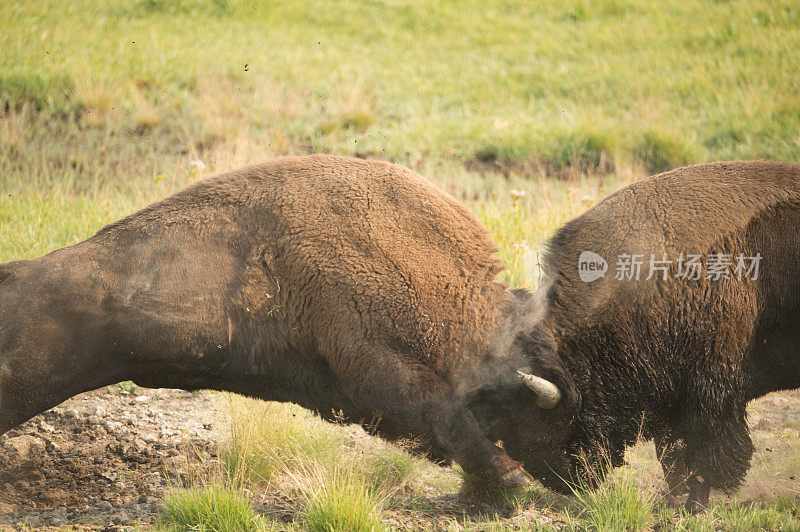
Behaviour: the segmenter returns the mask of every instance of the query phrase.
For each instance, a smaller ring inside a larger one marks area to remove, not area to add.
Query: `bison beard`
[[[37,259],[0,265],[0,433],[80,392],[129,379],[142,386],[227,390],[269,400],[291,401],[316,411],[329,420],[336,415],[372,426],[385,438],[414,438],[436,459],[457,461],[464,469],[509,487],[528,483],[531,477],[487,435],[464,401],[478,383],[506,381],[523,390],[513,362],[497,358],[496,342],[503,337],[516,308],[515,297],[494,279],[502,269],[487,233],[474,216],[448,195],[408,169],[388,163],[313,155],[262,164],[208,179],[102,229],[88,240]]]
[[[531,423],[547,434],[537,436],[512,430],[502,435],[511,456],[523,462],[527,470],[554,488],[564,488],[564,481],[581,475],[580,454],[596,466],[605,452],[614,466],[620,464],[625,448],[641,434],[654,440],[672,493],[689,492],[687,507],[694,512],[707,505],[710,488],[733,492],[745,477],[754,448],[746,424],[746,403],[771,391],[800,387],[800,238],[800,166],[786,163],[738,162],[700,165],[668,172],[622,189],[559,230],[550,243],[544,266],[550,283],[544,290],[544,317],[518,335],[515,345],[529,360],[532,373],[558,383],[564,399],[548,418],[532,412]],[[674,262],[665,278],[616,279],[614,269],[618,257],[635,255],[678,258],[680,254],[761,256],[759,277],[706,278],[707,270],[699,280],[678,278]],[[608,275],[589,282],[579,279],[579,258],[586,250],[602,257],[611,265]]]

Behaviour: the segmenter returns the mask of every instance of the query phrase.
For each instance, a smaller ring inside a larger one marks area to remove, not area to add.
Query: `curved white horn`
[[[545,379],[532,374],[528,374],[518,370],[518,373],[526,386],[532,390],[537,396],[537,404],[540,408],[547,409],[552,409],[558,404],[561,398],[561,392],[557,386],[551,382]]]

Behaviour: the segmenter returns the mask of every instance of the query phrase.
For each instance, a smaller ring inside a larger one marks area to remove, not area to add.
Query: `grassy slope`
[[[800,160],[800,60],[800,7],[792,1],[640,2],[618,0],[547,2],[408,2],[396,1],[286,2],[115,0],[107,2],[0,2],[0,248],[0,261],[35,256],[86,237],[100,226],[208,174],[279,155],[317,151],[374,156],[412,165],[466,203],[490,228],[510,269],[503,276],[513,286],[536,287],[536,249],[553,228],[646,171],[701,160],[762,157]],[[349,455],[346,444],[342,456],[305,458],[304,463],[322,477],[297,473],[295,462],[275,462],[296,481],[297,501],[316,501],[301,513],[307,524],[337,511],[324,494],[352,488],[385,510],[446,524],[421,493],[455,489],[429,468],[417,497],[402,499],[399,510],[386,501],[391,489],[370,487],[363,478],[344,488],[336,471],[373,470]],[[649,500],[647,486],[631,501],[625,478],[609,497],[635,522],[654,504],[654,523],[679,520]],[[589,499],[562,520],[579,526],[602,522],[609,516],[602,499]],[[722,506],[703,523],[680,520],[689,527],[775,517]],[[543,507],[539,495],[501,495],[504,506],[530,508],[523,521],[535,520]],[[310,492],[306,478],[330,480],[330,491]],[[198,501],[238,500],[210,490],[195,497]],[[796,504],[776,501],[787,520],[797,516]],[[644,470],[657,477],[651,458]],[[205,170],[190,165],[193,160],[205,161]],[[526,194],[515,200],[512,189]]]
[[[409,162],[421,157],[499,157],[502,161],[541,160],[560,167],[577,159],[588,164],[634,161],[656,167],[708,159],[762,157],[797,160],[800,125],[799,81],[800,9],[794,1],[643,2],[620,0],[548,2],[461,2],[345,1],[248,3],[236,0],[128,1],[114,0],[100,4],[86,1],[69,2],[3,3],[0,7],[0,92],[6,100],[23,98],[60,110],[78,107],[132,115],[147,123],[147,115],[197,114],[239,114],[236,127],[267,132],[273,152],[286,149],[285,143],[341,153],[374,153]],[[193,125],[198,142],[213,142],[216,134],[229,133],[225,126]],[[354,120],[337,120],[354,112]]]

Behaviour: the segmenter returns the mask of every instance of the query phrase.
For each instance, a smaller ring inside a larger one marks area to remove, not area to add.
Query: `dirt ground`
[[[109,388],[82,394],[42,414],[0,437],[0,527],[14,527],[24,524],[34,527],[57,527],[68,524],[83,525],[90,529],[115,530],[127,525],[152,523],[156,517],[159,503],[168,487],[182,484],[191,473],[195,457],[213,458],[215,454],[214,433],[214,401],[209,393],[193,394],[177,390],[130,389],[117,385]]]
[[[122,530],[153,523],[167,488],[186,483],[197,468],[198,459],[214,461],[221,430],[215,424],[219,418],[214,394],[168,390],[132,389],[118,385],[77,396],[0,437],[0,529],[15,529],[22,525],[46,529],[68,525],[95,530]],[[800,485],[800,391],[767,396],[749,406],[749,417],[757,449],[752,468],[736,500],[760,500],[780,494],[797,494]],[[423,482],[417,511],[400,511],[390,519],[389,526],[447,526],[448,521],[459,516],[492,513],[491,508],[482,508],[477,500],[466,501],[458,492],[460,482],[452,470],[432,467],[425,475],[437,475],[435,482]],[[645,483],[660,483],[660,472],[650,444],[640,444],[630,452],[633,467]],[[291,520],[291,505],[274,492],[257,498],[256,507],[276,517],[286,505],[286,519]],[[514,516],[504,516],[506,525],[524,522],[537,512],[536,520],[548,519],[535,507]],[[442,489],[442,480],[449,480],[448,489]]]

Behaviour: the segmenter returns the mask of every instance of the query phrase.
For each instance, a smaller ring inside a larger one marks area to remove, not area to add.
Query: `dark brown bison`
[[[734,162],[698,165],[661,174],[624,188],[560,229],[551,240],[545,262],[548,281],[533,312],[514,344],[528,359],[528,372],[553,384],[546,408],[532,407],[530,397],[516,384],[484,389],[473,397],[471,407],[492,438],[503,439],[505,451],[551,488],[564,489],[570,480],[595,478],[605,457],[615,466],[622,463],[626,445],[633,443],[639,434],[654,439],[670,487],[675,493],[688,489],[687,507],[695,512],[707,504],[710,488],[734,491],[747,473],[753,449],[746,421],[746,404],[771,391],[800,388],[800,165],[768,162]]]
[[[88,240],[37,259],[0,264],[0,433],[80,392],[130,378],[141,386],[228,390],[268,400],[291,401],[322,413],[372,424],[387,438],[414,437],[424,442],[435,458],[456,460],[464,469],[510,487],[528,483],[530,476],[489,439],[463,400],[481,379],[500,373],[494,353],[514,313],[516,298],[494,279],[502,267],[487,233],[473,215],[446,194],[410,170],[392,164],[315,155],[259,165],[211,178],[100,230]]]

